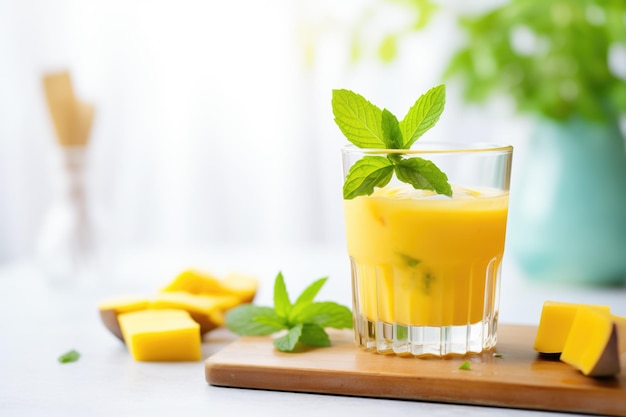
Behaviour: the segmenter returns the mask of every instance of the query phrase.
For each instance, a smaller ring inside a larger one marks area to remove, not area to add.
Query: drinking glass
[[[420,158],[431,161],[446,174],[453,190],[452,198],[432,191],[416,189],[409,184],[398,181],[395,174],[388,184],[369,195],[343,200],[347,245],[351,268],[355,343],[365,350],[406,356],[441,356],[480,353],[494,348],[497,341],[500,280],[508,210],[508,199],[513,147],[506,145],[441,143],[416,143],[410,150],[366,149],[348,146],[341,149],[344,177],[356,161],[369,155],[395,159]]]

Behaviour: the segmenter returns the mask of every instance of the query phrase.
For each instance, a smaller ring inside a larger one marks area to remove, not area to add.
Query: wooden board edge
[[[464,380],[446,381],[445,391],[441,389],[435,378],[417,378],[410,384],[406,384],[406,378],[389,376],[353,374],[341,372],[338,379],[328,378],[328,371],[324,372],[281,369],[260,366],[254,367],[225,364],[213,361],[208,358],[205,365],[205,375],[207,383],[213,386],[237,388],[359,397],[444,403],[542,411],[564,412],[621,417],[626,417],[626,408],[621,408],[608,399],[590,397],[568,390],[556,390],[547,395],[540,387],[534,386],[507,385],[500,386],[498,395],[483,395],[490,390],[489,384],[475,383],[469,386]],[[557,405],[553,398],[567,399],[567,408]],[[374,395],[369,388],[374,384],[380,387]],[[598,408],[598,403],[603,404],[602,408]]]

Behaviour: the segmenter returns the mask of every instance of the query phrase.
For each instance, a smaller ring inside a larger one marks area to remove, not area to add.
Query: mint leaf
[[[440,170],[433,162],[419,157],[414,158],[404,159],[399,162],[395,167],[396,174],[399,180],[410,184],[417,189],[433,190],[439,194],[443,194],[452,197],[452,189],[448,181],[447,175]]]
[[[307,305],[296,318],[299,322],[315,324],[325,328],[326,327],[330,327],[339,329],[348,328],[352,328],[353,323],[352,318],[352,313],[350,309],[334,302],[317,302]]]
[[[309,323],[304,323],[302,329],[299,341],[304,344],[311,346],[320,347],[329,347],[331,344],[330,339],[324,328],[318,325]]]
[[[332,108],[336,123],[349,141],[358,147],[363,148],[374,148],[378,149],[385,148],[381,124],[382,116],[382,112],[379,108],[368,101],[360,95],[348,90],[333,90],[332,95]]]
[[[274,332],[278,330],[288,328],[288,323],[283,319],[279,317],[275,314],[268,315],[262,314],[264,315],[257,315],[252,318],[253,322],[261,324],[269,328],[273,328]]]
[[[335,121],[342,132],[350,142],[360,148],[379,149],[409,149],[422,135],[436,124],[444,110],[446,89],[444,84],[432,88],[418,98],[401,122],[387,109],[381,110],[360,95],[348,90],[333,90],[332,105]],[[347,200],[364,195],[371,195],[376,187],[385,187],[390,181],[394,172],[400,181],[411,184],[414,188],[431,190],[452,197],[452,191],[446,175],[431,162],[404,162],[419,158],[404,159],[404,155],[399,152],[388,154],[386,158],[381,156],[364,156],[351,167],[346,177],[343,187],[343,197]]]
[[[64,354],[59,357],[58,358],[58,362],[61,363],[70,363],[78,361],[80,357],[80,353],[75,350],[70,350]]]
[[[293,305],[290,303],[283,275],[279,272],[276,278],[274,288],[274,308],[257,306],[250,304],[242,305],[229,310],[226,314],[226,328],[239,335],[256,336],[268,335],[287,328],[287,333],[274,340],[274,344],[279,351],[292,351],[298,342],[308,345],[317,347],[330,346],[330,340],[323,327],[348,328],[352,327],[352,319],[351,310],[334,302],[312,302],[328,278],[320,278],[305,288]]]
[[[356,162],[350,169],[343,187],[343,195],[344,199],[351,199],[361,195],[369,195],[373,193],[374,187],[382,187],[389,183],[392,177],[394,170],[393,164],[388,158],[377,156],[365,156]]]
[[[230,309],[225,316],[225,323],[228,329],[239,335],[257,336],[268,335],[278,331],[286,327],[280,320],[274,309],[267,307],[255,306],[251,304],[246,304]]]
[[[460,370],[469,370],[471,369],[469,361],[464,361],[459,367]]]
[[[290,311],[292,307],[286,288],[283,277],[282,272],[279,272],[276,278],[274,288],[274,308],[277,315],[281,318],[287,319]]]
[[[382,127],[383,137],[387,149],[401,149],[403,146],[403,138],[399,123],[396,117],[390,112],[386,109],[383,109],[382,114]]]
[[[301,335],[303,327],[303,324],[299,324],[289,329],[289,330],[285,335],[274,340],[273,343],[274,345],[279,351],[286,352],[292,351],[295,347]]]
[[[295,302],[294,307],[300,304],[304,304],[308,302],[312,302],[323,286],[327,280],[327,277],[325,277],[315,281],[306,288],[301,294]]]
[[[440,85],[432,88],[420,97],[410,109],[400,124],[401,133],[404,139],[403,149],[409,149],[424,133],[435,125],[439,119],[444,109],[445,103],[445,85]]]
[[[289,317],[289,322],[297,322],[297,318],[300,313],[306,306],[310,304],[326,282],[327,278],[322,278],[315,281],[304,290],[298,298],[294,304],[290,312]]]

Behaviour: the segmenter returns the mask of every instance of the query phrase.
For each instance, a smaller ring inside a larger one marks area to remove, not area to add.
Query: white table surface
[[[280,269],[284,274],[288,289],[293,297],[315,278],[330,276],[318,300],[335,301],[350,305],[349,265],[343,247],[310,247],[291,250],[226,248],[187,251],[153,250],[132,251],[109,262],[94,281],[69,283],[62,286],[54,286],[31,259],[0,266],[0,416],[139,416],[143,415],[218,416],[379,416],[384,415],[474,416],[478,415],[547,416],[555,413],[448,404],[212,387],[205,382],[203,362],[181,363],[142,363],[133,361],[122,343],[111,335],[100,322],[96,303],[107,297],[127,294],[150,295],[184,268],[196,267],[219,275],[234,271],[256,275],[262,282],[255,303],[271,306],[273,279]],[[547,299],[565,301],[609,304],[615,313],[626,316],[626,288],[605,289],[555,286],[531,281],[521,276],[507,259],[502,276],[500,323],[538,324],[542,303]],[[229,342],[223,331],[210,334],[203,342],[203,357],[208,357]],[[57,357],[72,348],[82,353],[79,362],[59,365]]]

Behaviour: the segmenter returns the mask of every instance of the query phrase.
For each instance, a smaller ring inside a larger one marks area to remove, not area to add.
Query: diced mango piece
[[[580,306],[589,307],[598,309],[607,313],[611,312],[609,306],[595,306],[580,304],[551,301],[545,301],[543,306],[539,325],[534,344],[534,349],[539,352],[549,354],[558,354],[562,352],[576,314]]]
[[[120,297],[103,301],[99,305],[100,316],[108,330],[124,342],[124,335],[119,322],[119,316],[124,313],[154,309],[158,310],[167,309],[183,310],[195,321],[199,324],[199,334],[202,335],[211,330],[224,325],[226,311],[244,303],[249,303],[254,299],[258,286],[258,279],[236,274],[230,274],[224,279],[219,279],[209,274],[190,269],[179,274],[152,299],[135,297]]]
[[[119,314],[118,318],[125,342],[133,358],[138,361],[199,361],[202,357],[199,324],[194,321],[186,311],[173,309],[166,309],[158,310],[149,309],[140,311]]]
[[[109,331],[121,340],[123,340],[123,336],[118,321],[118,315],[123,313],[143,310],[149,307],[150,301],[147,297],[123,296],[105,300],[98,305],[101,319]]]
[[[169,284],[161,289],[161,291],[175,292],[184,291],[194,294],[218,293],[220,289],[219,279],[209,274],[189,269],[191,270],[186,270],[177,275]]]
[[[194,294],[231,295],[238,297],[242,303],[249,303],[254,299],[258,286],[258,280],[254,278],[234,273],[227,276],[223,279],[219,279],[209,274],[193,270],[186,270],[178,275],[167,285],[161,289],[161,292],[178,292],[183,291]]]
[[[224,324],[224,312],[229,309],[239,304],[239,298],[231,295],[217,295],[193,294],[183,291],[178,291],[174,292],[159,292],[150,305],[150,308],[157,309],[181,309],[187,311],[190,315],[200,326],[200,332],[203,334]]]
[[[257,279],[236,273],[229,274],[220,283],[221,287],[223,291],[239,297],[242,303],[248,303],[252,302],[256,294],[259,284]]]
[[[596,308],[582,306],[578,308],[560,358],[564,362],[576,367],[585,375],[597,377],[606,377],[615,375],[620,372],[620,355],[618,337],[622,339],[626,336],[626,318],[622,318]]]

